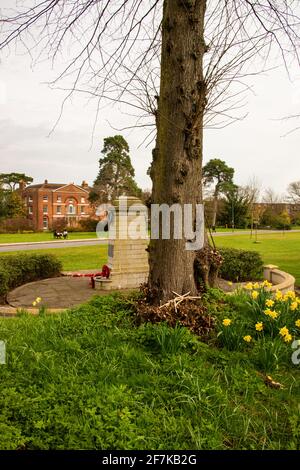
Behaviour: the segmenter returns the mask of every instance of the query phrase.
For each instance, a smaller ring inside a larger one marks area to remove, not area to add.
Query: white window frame
[[[68,206],[68,214],[73,215],[77,214],[76,213],[76,208],[74,204],[73,203],[69,203]],[[72,212],[70,209],[72,206]]]

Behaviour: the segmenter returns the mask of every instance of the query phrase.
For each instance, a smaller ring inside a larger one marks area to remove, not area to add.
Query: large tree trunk
[[[218,206],[218,194],[214,194],[213,203],[213,207],[212,222],[212,226],[215,227],[216,225],[217,216]]]
[[[157,118],[157,140],[153,155],[151,174],[153,185],[152,202],[158,204],[193,204],[193,208],[202,201],[201,175],[202,165],[203,124],[203,114],[206,103],[206,91],[203,75],[203,57],[205,50],[204,33],[203,35],[206,0],[164,0],[162,36],[161,79]],[[190,291],[194,295],[197,291],[194,275],[195,252],[186,250],[185,239],[179,240],[173,239],[171,230],[171,240],[150,240],[150,269],[149,286],[158,290],[157,302],[171,299],[174,291],[180,294]]]

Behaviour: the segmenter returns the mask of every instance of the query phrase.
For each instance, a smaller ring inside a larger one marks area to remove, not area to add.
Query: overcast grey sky
[[[95,111],[95,103],[81,96],[72,98],[68,103],[55,132],[48,136],[58,116],[64,93],[52,90],[44,83],[55,77],[55,73],[47,62],[38,65],[31,69],[29,57],[16,55],[12,50],[9,55],[1,53],[0,74],[0,172],[23,172],[34,177],[35,184],[47,178],[51,182],[71,182],[80,183],[84,179],[92,183],[98,171],[98,161],[104,137],[120,133],[114,129],[132,124],[132,120],[126,115],[126,109],[111,105],[101,112],[96,126],[93,145],[91,142]],[[285,133],[300,123],[276,120],[283,116],[300,112],[300,72],[296,67],[292,71],[293,82],[290,82],[284,69],[279,69],[257,77],[252,77],[248,82],[253,88],[254,94],[248,94],[247,104],[242,113],[248,112],[248,116],[242,121],[234,124],[223,130],[205,130],[204,162],[214,158],[221,158],[236,169],[235,183],[244,184],[255,175],[264,188],[271,187],[279,193],[284,193],[290,181],[300,180],[300,130],[283,138]],[[139,185],[144,188],[148,188],[152,185],[146,173],[151,160],[152,145],[139,147],[145,135],[141,129],[122,132],[130,145],[132,161],[136,171],[136,178]]]

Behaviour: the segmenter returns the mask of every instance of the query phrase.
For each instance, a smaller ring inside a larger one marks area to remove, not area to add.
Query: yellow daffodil
[[[258,282],[257,282],[253,284],[253,288],[255,289],[259,289],[260,286]]]
[[[38,304],[36,302],[35,300],[32,304],[34,307]]]
[[[272,282],[271,284],[268,280],[264,280],[266,281],[263,281],[262,285],[267,288],[271,288],[272,286]]]
[[[279,331],[279,334],[284,337],[285,336],[289,334],[289,331],[287,327],[286,326],[282,327]]]
[[[257,291],[253,291],[251,294],[251,297],[255,300],[258,298],[259,294]]]
[[[298,319],[295,321],[295,325],[300,328],[300,319]]]
[[[226,327],[231,325],[232,322],[233,321],[227,318],[225,319],[224,319],[222,323],[223,323],[224,327],[225,325]]]
[[[228,280],[228,285],[231,286],[233,285],[233,282],[229,281]]]
[[[291,303],[290,308],[291,311],[295,311],[298,307],[298,303],[299,302],[295,301]]]
[[[37,297],[36,300],[37,303],[40,303],[42,299],[40,298],[42,297]]]
[[[250,343],[252,339],[253,338],[249,335],[247,335],[243,337],[243,340],[246,342]]]
[[[263,323],[261,322],[257,322],[259,323],[256,323],[255,327],[256,331],[263,331]]]
[[[268,309],[264,310],[264,312],[268,317],[269,315],[272,319],[276,319],[277,318],[279,314],[275,311],[272,311],[271,309]]]
[[[291,333],[290,335],[289,333],[284,336],[284,341],[286,342],[290,342],[292,339]]]
[[[254,289],[253,288],[253,284],[254,283],[250,282],[245,285],[245,289],[250,290]]]
[[[267,299],[266,302],[266,306],[269,307],[273,307],[275,302],[271,299]]]
[[[277,290],[275,295],[275,299],[278,300],[282,300],[283,296],[282,292],[278,290]]]
[[[291,299],[294,299],[296,296],[295,292],[293,291],[289,291],[285,294]]]

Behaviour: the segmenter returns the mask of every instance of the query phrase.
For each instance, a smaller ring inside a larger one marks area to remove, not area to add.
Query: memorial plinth
[[[147,281],[149,272],[148,255],[147,249],[149,241],[148,232],[148,218],[147,209],[140,200],[134,197],[121,197],[114,201],[113,207],[109,214],[108,260],[107,264],[111,271],[109,279],[105,282],[96,280],[95,289],[110,290],[138,288],[143,283]]]

